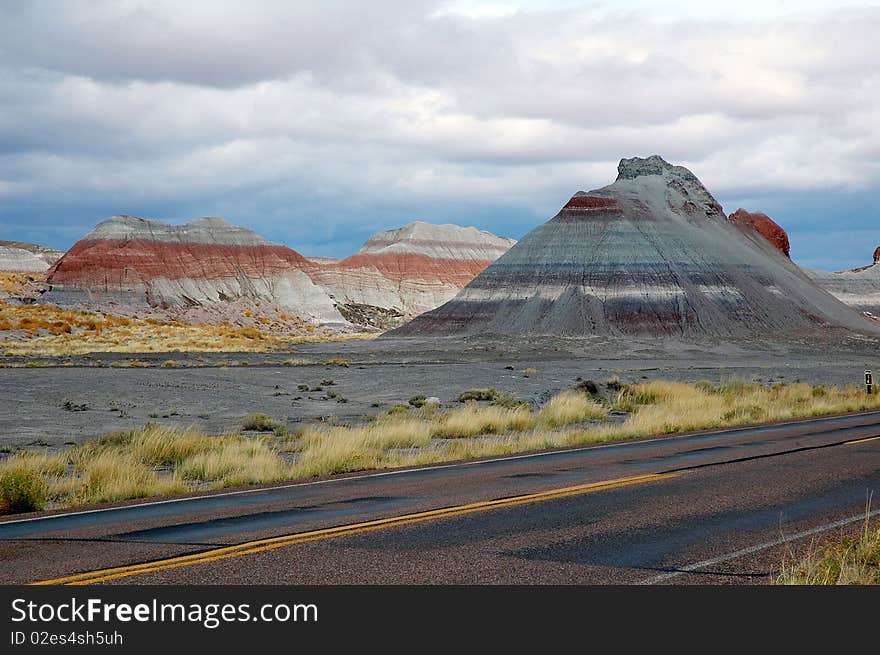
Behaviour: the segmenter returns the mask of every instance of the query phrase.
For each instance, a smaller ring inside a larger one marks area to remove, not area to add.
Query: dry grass
[[[158,495],[167,495],[185,492],[188,488],[174,475],[161,475],[154,469],[133,454],[122,451],[107,450],[79,463],[71,476],[58,479],[50,488],[52,495],[62,497],[64,506],[107,502]]]
[[[49,494],[47,478],[51,476],[62,475],[66,469],[66,462],[60,457],[36,453],[22,452],[7,459],[0,468],[0,514],[33,511],[43,509]]]
[[[830,543],[822,547],[812,546],[805,556],[783,562],[780,574],[776,580],[777,584],[796,585],[880,585],[880,524],[871,529],[870,523],[867,519],[862,530],[857,536],[845,538],[836,543]]]
[[[209,450],[196,453],[182,461],[176,469],[176,473],[186,480],[211,483],[214,488],[273,482],[288,478],[288,468],[273,450],[264,443],[232,437],[227,437],[222,439]]]
[[[253,328],[236,327],[229,324],[209,325],[191,325],[167,320],[130,318],[105,314],[63,309],[46,305],[16,305],[0,302],[0,332],[15,331],[15,338],[2,341],[2,347],[8,354],[26,356],[32,355],[55,356],[77,355],[93,352],[166,352],[175,351],[230,352],[265,352],[281,349],[288,341]]]
[[[299,433],[293,448],[299,451],[299,456],[292,469],[292,478],[307,478],[367,469],[387,467],[389,451],[408,449],[413,452],[430,446],[432,435],[431,425],[426,421],[410,418],[398,418],[389,416],[381,418],[367,426],[351,428],[343,427],[307,428]]]
[[[571,391],[565,391],[552,398],[537,414],[535,423],[538,427],[553,428],[591,420],[603,420],[607,418],[608,410],[590,397],[582,393]]]
[[[33,496],[41,502],[31,503],[33,509],[41,509],[47,500],[57,506],[68,507],[150,496],[177,494],[201,488],[218,488],[288,479],[291,472],[270,442],[233,435],[212,437],[187,429],[148,425],[140,429],[110,434],[99,439],[54,455],[21,452],[0,463],[0,495],[4,480],[13,482],[8,486],[11,492],[0,496],[0,508],[3,512],[30,511],[12,502],[22,480],[29,480],[34,489]]]
[[[766,388],[760,385],[735,381],[716,388],[703,384],[656,381],[634,385],[621,393],[617,404],[620,409],[636,412],[627,422],[628,427],[641,434],[662,434],[784,420],[880,408],[880,395],[867,396],[861,388],[852,386],[841,389],[837,388],[816,387],[801,383]]]
[[[282,425],[278,420],[265,414],[259,413],[254,413],[245,417],[242,425],[242,429],[248,431],[267,432],[271,432],[279,429]]]
[[[443,438],[466,438],[489,434],[500,434],[510,430],[521,431],[531,428],[534,422],[531,412],[525,407],[508,408],[497,406],[481,407],[475,403],[468,403],[465,407],[453,409],[438,415],[433,431],[433,436]]]
[[[15,272],[0,271],[0,293],[7,294],[13,296],[20,296],[26,293],[28,283],[35,278],[38,274],[33,273]]]
[[[383,415],[362,426],[323,425],[306,427],[293,436],[276,426],[274,434],[251,438],[239,435],[207,436],[192,430],[148,425],[141,429],[115,433],[57,455],[17,454],[0,463],[0,502],[5,511],[25,511],[19,507],[41,505],[41,497],[57,505],[75,505],[191,490],[307,478],[368,469],[419,465],[645,437],[653,435],[880,408],[880,395],[866,396],[858,387],[839,389],[797,384],[768,387],[735,381],[719,387],[704,383],[657,382],[641,383],[621,390],[617,406],[631,413],[622,423],[607,422],[607,410],[588,395],[569,390],[558,394],[535,413],[525,406],[481,406],[474,402],[445,411],[432,406]],[[268,428],[270,417],[258,416],[251,422]],[[597,423],[586,427],[580,425],[588,420]]]
[[[373,339],[375,334],[321,334],[294,336],[272,332],[275,324],[259,325],[263,328],[235,326],[229,323],[211,324],[190,324],[172,320],[131,318],[100,313],[66,309],[48,305],[16,305],[0,301],[0,346],[8,355],[27,356],[64,356],[98,352],[146,353],[157,352],[272,352],[286,349],[293,344],[309,342],[334,342],[355,339]],[[328,363],[348,365],[348,360],[336,359]],[[173,359],[163,364],[169,368],[178,365]]]

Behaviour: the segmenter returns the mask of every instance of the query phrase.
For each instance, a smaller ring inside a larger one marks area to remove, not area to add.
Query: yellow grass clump
[[[260,442],[233,437],[226,437],[210,450],[199,452],[183,460],[175,471],[184,479],[212,483],[215,488],[274,482],[287,478],[287,467],[275,452]]]
[[[553,397],[538,413],[536,417],[536,423],[537,427],[553,428],[591,420],[604,420],[608,414],[608,410],[586,394],[573,391],[565,391]]]
[[[176,476],[159,475],[155,470],[132,454],[113,450],[99,452],[95,457],[82,461],[76,469],[77,478],[58,481],[51,489],[54,493],[66,496],[67,504],[86,504],[107,502],[158,495],[166,495],[186,492],[187,488]]]
[[[528,408],[524,407],[509,408],[497,406],[480,407],[475,403],[468,403],[465,407],[453,409],[441,415],[433,431],[434,437],[449,438],[465,438],[488,434],[499,434],[511,430],[520,431],[528,429],[533,426],[533,417]]]

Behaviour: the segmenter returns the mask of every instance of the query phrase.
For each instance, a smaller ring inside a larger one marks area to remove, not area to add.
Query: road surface
[[[0,523],[0,581],[7,583],[238,584],[433,583],[647,583],[652,584],[761,583],[773,580],[782,558],[801,551],[813,541],[856,531],[865,521],[880,518],[880,501],[868,506],[872,495],[880,499],[880,412],[574,449],[404,471],[380,472],[242,492],[221,493],[174,501],[142,502],[98,511],[62,512],[26,520],[9,518]]]

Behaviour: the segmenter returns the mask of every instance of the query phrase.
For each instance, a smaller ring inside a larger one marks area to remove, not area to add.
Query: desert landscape
[[[316,262],[218,219],[202,219],[178,226],[127,217],[109,218],[66,253],[33,255],[40,247],[7,246],[2,264],[10,284],[0,307],[0,362],[6,382],[0,428],[7,451],[38,445],[53,450],[149,422],[219,434],[240,429],[247,415],[262,413],[291,429],[329,421],[353,425],[423,395],[443,407],[456,407],[460,394],[472,388],[493,389],[536,410],[554,395],[588,380],[601,387],[614,377],[622,386],[648,380],[688,382],[857,386],[876,349],[880,330],[870,309],[880,286],[869,278],[875,266],[837,273],[800,270],[790,259],[786,232],[765,215],[738,210],[729,217],[690,171],[656,158],[621,160],[616,184],[593,192],[575,194],[556,217],[517,243],[472,229],[418,223],[371,238],[358,254],[340,261]]]
[[[729,216],[691,171],[653,156],[621,160],[614,184],[574,195],[552,219],[516,242],[470,228],[416,223],[372,237],[357,254],[342,260],[310,259],[220,219],[198,219],[179,226],[121,215],[105,220],[64,254],[16,242],[3,246],[4,299],[0,305],[0,396],[0,502],[6,513],[36,512],[313,479],[379,469],[395,470],[711,430],[880,409],[880,394],[867,395],[859,383],[862,370],[871,367],[878,345],[875,266],[834,273],[800,269],[792,260],[786,231],[764,214],[739,209]],[[818,566],[811,551],[786,574],[793,580]]]
[[[817,179],[818,161],[838,167],[838,144],[796,158],[783,139],[761,153],[740,149],[738,133],[722,137],[727,115],[698,106],[704,87],[689,89],[698,125],[682,132],[664,117],[662,138],[642,139],[652,100],[608,108],[580,95],[580,67],[552,88],[569,98],[545,117],[532,91],[485,124],[494,97],[481,95],[482,80],[465,64],[452,87],[469,89],[456,100],[425,77],[393,104],[361,102],[375,87],[392,96],[409,63],[391,75],[335,76],[316,69],[282,78],[297,91],[274,101],[272,82],[190,82],[161,71],[150,83],[239,91],[251,100],[230,106],[218,129],[209,120],[220,103],[181,113],[172,153],[132,191],[107,171],[90,176],[91,194],[67,220],[65,198],[34,195],[5,214],[0,245],[0,554],[5,584],[702,584],[877,584],[880,398],[873,376],[880,368],[880,236],[871,225],[862,193],[871,165]],[[733,93],[730,79],[711,107],[752,99],[730,115],[760,123],[754,134],[787,128],[760,122],[791,98],[784,93]],[[341,105],[297,105],[301,89],[340,84],[356,114],[323,124]],[[633,50],[602,61],[606,69],[646,66],[630,86],[677,69]],[[194,116],[206,116],[205,128],[245,135],[187,161],[188,137],[203,128]],[[430,136],[445,154],[425,165],[410,165],[409,139],[426,148]],[[147,115],[107,131],[125,152],[132,134],[152,123]],[[562,61],[543,55],[507,52],[507,61],[528,60],[549,76]],[[431,18],[488,30],[499,17]],[[199,193],[175,204],[168,198],[186,176]],[[287,110],[310,129],[278,137]],[[0,201],[20,187],[0,177]],[[382,142],[382,152],[362,161],[357,154]],[[588,103],[589,121],[565,111]],[[594,94],[615,97],[616,78]],[[248,161],[228,175],[218,163]],[[703,86],[719,75],[710,65]]]
[[[109,218],[62,256],[39,259],[14,253],[3,260],[8,276],[22,280],[1,305],[3,476],[32,475],[42,493],[21,511],[310,478],[378,468],[394,468],[879,408],[880,396],[865,396],[859,378],[876,352],[880,332],[867,299],[880,292],[864,271],[833,273],[800,270],[789,258],[788,236],[768,216],[739,210],[729,217],[690,171],[654,157],[621,160],[616,183],[596,191],[576,193],[554,218],[517,243],[472,229],[418,223],[371,238],[358,254],[339,262],[316,262],[218,219],[202,219],[178,226],[125,217]],[[191,457],[213,459],[214,472],[194,473],[185,455],[169,468],[166,461],[99,445],[119,441],[199,442]],[[117,469],[93,479],[115,457]],[[381,331],[379,317],[398,327]],[[858,275],[858,295],[846,284]]]

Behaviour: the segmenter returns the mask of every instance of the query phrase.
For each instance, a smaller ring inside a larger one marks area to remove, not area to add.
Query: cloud
[[[792,16],[756,11],[754,16],[698,15],[693,5],[658,16],[639,4],[575,6],[564,2],[544,10],[529,2],[487,2],[470,9],[434,1],[189,3],[121,1],[4,3],[0,8],[0,227],[5,232],[31,214],[34,233],[62,220],[67,235],[87,230],[103,210],[166,216],[217,213],[298,247],[338,255],[368,232],[419,217],[473,224],[517,237],[552,214],[573,192],[612,182],[619,157],[659,153],[692,169],[718,197],[791,197],[801,193],[868,193],[880,186],[880,39],[880,9],[851,7]],[[876,209],[863,219],[877,221]]]

